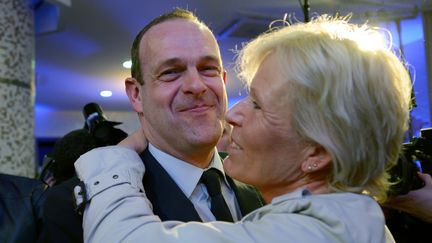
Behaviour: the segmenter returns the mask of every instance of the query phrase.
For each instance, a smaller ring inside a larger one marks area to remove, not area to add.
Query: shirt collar
[[[225,184],[230,187],[226,179],[221,159],[218,154],[215,147],[215,156],[213,156],[212,160],[208,168],[202,169],[191,164],[187,162],[174,157],[173,156],[162,151],[151,144],[149,144],[149,151],[170,176],[188,198],[191,196],[200,179],[203,172],[209,168],[215,168],[219,170],[222,174],[224,179]]]

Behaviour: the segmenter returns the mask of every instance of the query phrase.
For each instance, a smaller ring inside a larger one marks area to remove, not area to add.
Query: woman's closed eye
[[[245,100],[247,100],[247,104],[248,102],[253,108],[254,109],[261,109],[261,107],[256,100],[254,100],[251,96],[247,96],[249,97]]]
[[[254,109],[261,109],[261,108],[257,102],[253,100],[252,99],[252,104]]]

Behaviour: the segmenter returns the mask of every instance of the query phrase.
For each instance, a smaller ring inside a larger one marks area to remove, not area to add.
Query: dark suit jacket
[[[17,243],[35,242],[39,233],[42,217],[42,206],[45,199],[44,188],[44,184],[40,181],[19,176],[0,174],[0,242]]]
[[[143,180],[143,184],[147,195],[153,206],[153,211],[157,215],[164,221],[168,220],[189,221],[201,221],[193,205],[177,185],[151,154],[148,149],[141,154],[146,170]],[[81,224],[81,219],[73,210],[73,197],[72,199],[73,188],[78,182],[77,177],[55,186],[49,190],[47,199],[44,210],[45,224],[40,242],[59,242],[63,243],[72,242],[82,242],[83,234]],[[228,180],[232,187],[235,193],[243,216],[264,204],[260,195],[255,188],[228,178]]]
[[[168,220],[191,221],[201,221],[193,205],[187,197],[186,197],[178,186],[163,168],[156,160],[147,149],[141,156],[146,168],[146,171],[143,179],[143,183],[146,194],[153,206],[153,212],[157,215],[164,221]],[[243,216],[260,207],[264,204],[260,195],[254,187],[239,182],[227,177],[227,179],[233,189],[240,207],[240,210]]]
[[[42,231],[38,242],[54,242],[58,243],[77,242],[83,242],[82,217],[76,213],[74,209],[73,188],[79,183],[79,179],[75,176],[74,177],[48,189],[46,193],[47,194],[44,206],[44,210]]]

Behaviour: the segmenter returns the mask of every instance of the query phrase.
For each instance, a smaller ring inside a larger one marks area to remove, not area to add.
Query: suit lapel
[[[249,213],[265,205],[264,199],[262,197],[259,191],[254,187],[243,183],[233,179],[226,175],[227,180],[234,192],[242,215],[241,216],[243,217]],[[219,152],[219,156],[221,157],[222,161],[229,155],[224,152]]]
[[[242,216],[243,217],[256,209],[261,207],[265,204],[263,198],[262,198],[260,193],[253,187],[235,180],[227,176],[226,175],[227,180],[232,188],[236,196],[240,209]]]
[[[193,205],[169,175],[150,153],[147,148],[141,155],[141,158],[145,164],[146,170],[143,180],[143,184],[148,198],[151,202],[153,207],[153,212],[160,217],[162,221],[169,220],[177,220],[185,222],[192,221],[201,221],[201,220]]]

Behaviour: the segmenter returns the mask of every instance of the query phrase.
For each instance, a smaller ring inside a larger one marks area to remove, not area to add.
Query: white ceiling
[[[105,110],[124,111],[131,110],[124,91],[123,80],[129,76],[129,70],[122,67],[122,62],[129,59],[129,50],[136,33],[153,18],[176,7],[186,8],[193,11],[213,29],[220,43],[225,66],[229,71],[228,93],[231,100],[236,99],[241,91],[241,87],[230,69],[233,59],[232,49],[254,35],[256,31],[266,26],[272,20],[282,18],[285,13],[294,14],[300,20],[304,20],[300,5],[304,0],[167,0],[80,0],[61,1],[44,1],[59,6],[59,17],[54,30],[36,34],[36,106],[63,111],[82,110],[83,105],[89,102],[98,102]],[[366,20],[414,17],[420,10],[431,9],[432,0],[309,0],[311,13],[354,13],[354,19]],[[113,91],[113,96],[109,98],[99,97],[99,91],[107,89]],[[48,19],[48,15],[39,13],[37,20]]]

